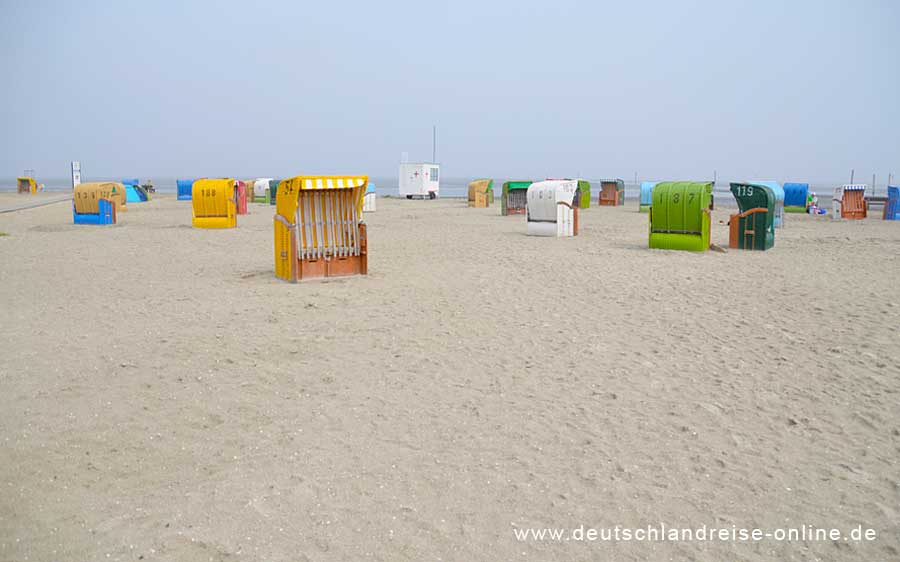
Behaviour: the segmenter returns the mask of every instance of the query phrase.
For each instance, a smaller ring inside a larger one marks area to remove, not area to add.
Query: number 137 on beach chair
[[[367,274],[367,244],[366,225],[362,220],[363,199],[368,182],[367,176],[298,176],[279,182],[274,223],[274,255],[276,276],[287,281],[294,282],[309,278],[342,276]]]

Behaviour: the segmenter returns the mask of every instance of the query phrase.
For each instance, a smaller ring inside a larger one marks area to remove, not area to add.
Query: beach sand
[[[524,217],[499,217],[499,208],[467,209],[464,200],[411,201],[381,198],[369,224],[370,276],[290,285],[273,277],[272,207],[252,203],[235,230],[193,230],[189,203],[162,196],[147,204],[131,204],[115,227],[74,226],[67,202],[0,215],[0,308],[3,312],[0,373],[0,560],[496,561],[661,560],[895,560],[900,558],[900,301],[900,224],[873,219],[848,222],[790,214],[769,252],[693,253],[647,250],[647,216],[629,207],[588,209],[580,214],[581,236],[565,239],[526,237]],[[641,526],[662,524],[671,527],[797,527],[874,528],[878,539],[868,542],[639,542],[517,541],[514,529]],[[727,208],[715,211],[713,242],[727,247]],[[1,194],[0,207],[28,196]]]

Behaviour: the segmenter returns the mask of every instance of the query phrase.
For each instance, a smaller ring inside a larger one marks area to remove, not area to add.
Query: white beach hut
[[[401,163],[399,174],[399,194],[409,199],[416,197],[435,199],[439,193],[439,171],[440,165],[436,163]]]
[[[534,183],[529,186],[527,192],[527,235],[565,237],[578,235],[578,225],[577,206],[575,201],[578,185],[577,180],[548,180]]]

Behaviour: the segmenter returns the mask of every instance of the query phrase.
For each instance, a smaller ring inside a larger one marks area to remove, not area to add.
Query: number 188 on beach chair
[[[274,255],[276,276],[287,281],[294,282],[309,278],[342,276],[367,274],[367,240],[366,225],[362,220],[363,199],[368,183],[367,176],[298,176],[279,182],[274,223]]]
[[[235,189],[235,180],[230,178],[223,179],[199,179],[194,182],[192,188],[192,206],[193,216],[192,223],[195,228],[236,228]]]

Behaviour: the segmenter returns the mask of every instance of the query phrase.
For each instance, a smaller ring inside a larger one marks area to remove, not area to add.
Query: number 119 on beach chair
[[[758,250],[766,250],[774,246],[775,231],[774,226],[776,195],[770,187],[756,184],[731,183],[730,187],[739,208],[739,213],[730,216],[729,225],[729,247],[735,249]]]
[[[295,283],[303,279],[367,274],[367,240],[366,225],[362,220],[363,199],[368,182],[367,176],[299,176],[279,182],[274,222],[274,256],[276,277]]]

